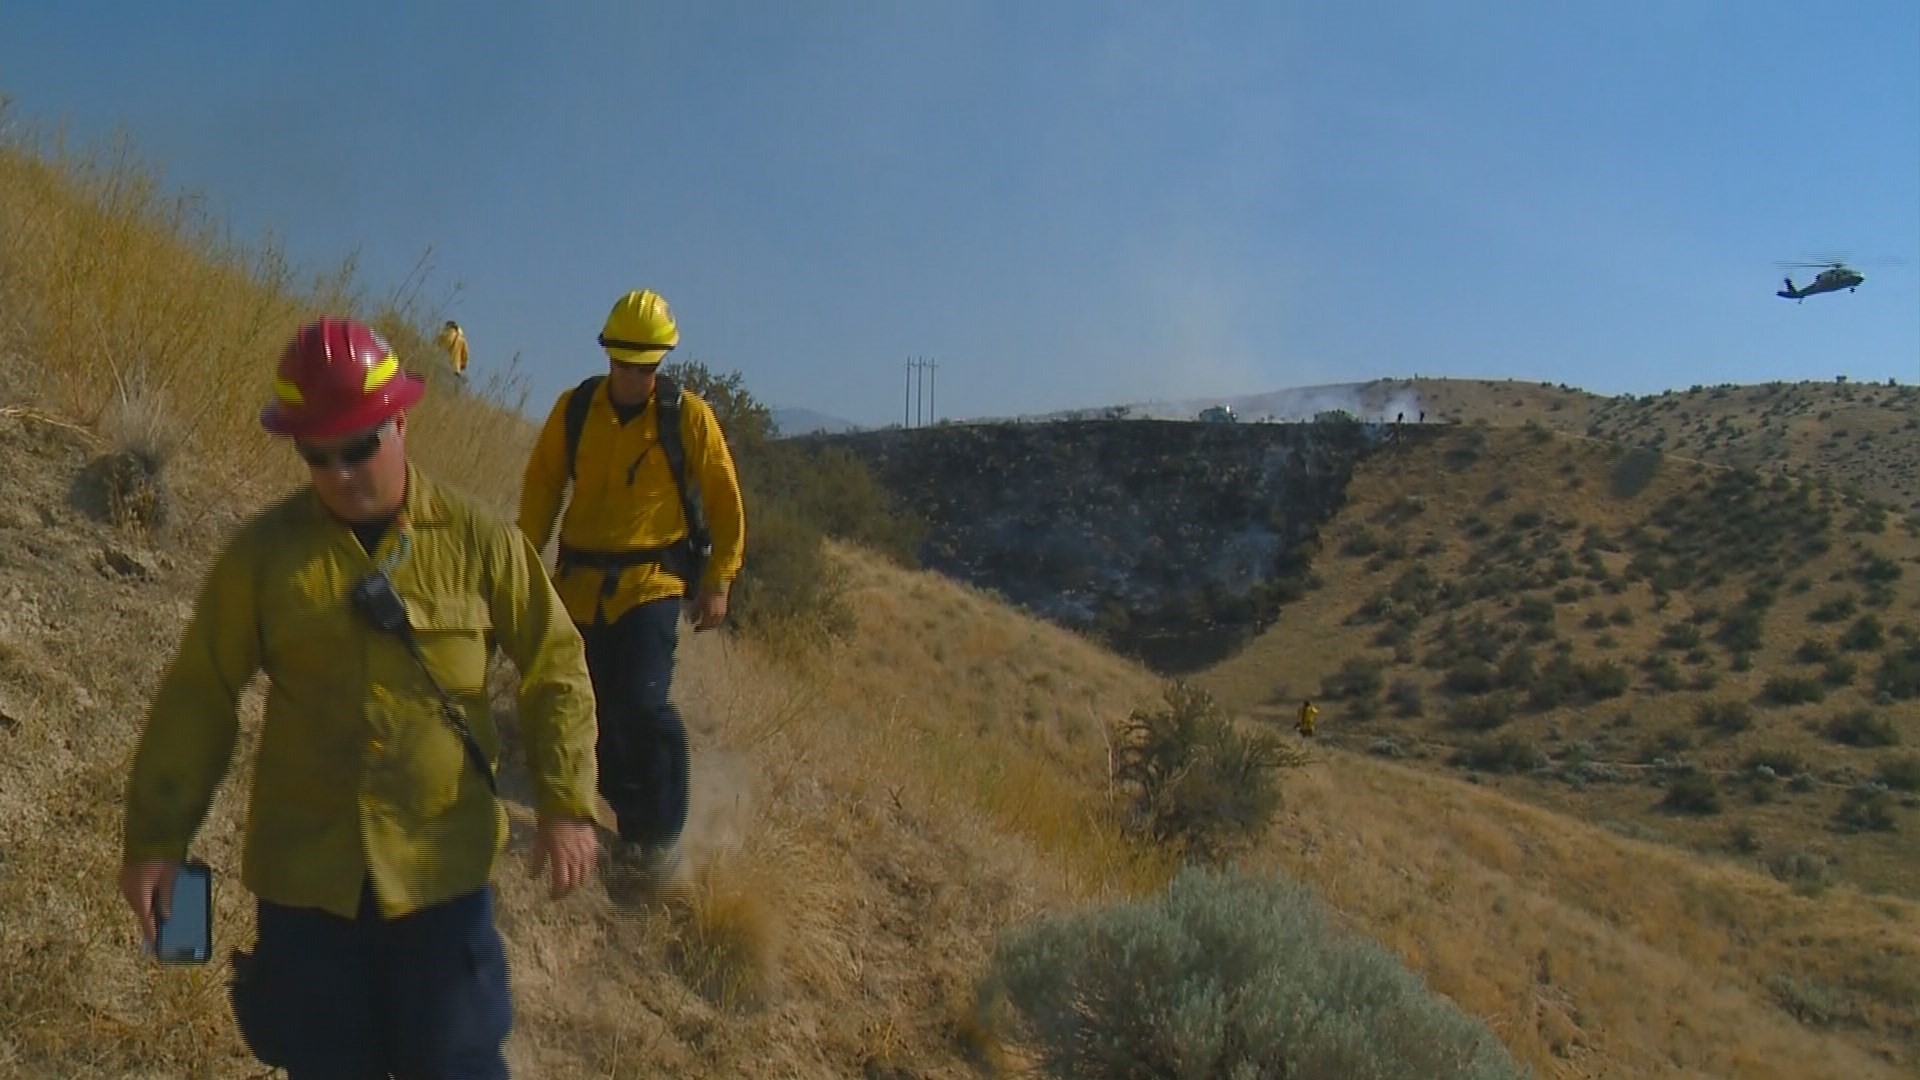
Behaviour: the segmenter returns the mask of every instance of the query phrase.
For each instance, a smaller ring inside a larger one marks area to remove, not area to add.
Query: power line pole
[[[903,408],[903,427],[923,426],[929,422],[939,422],[936,403],[938,362],[924,357],[909,357],[906,362],[907,378]]]
[[[917,362],[916,358],[909,357],[906,362],[907,379],[905,391],[906,396],[903,407],[903,427],[912,427],[912,407],[914,372]]]

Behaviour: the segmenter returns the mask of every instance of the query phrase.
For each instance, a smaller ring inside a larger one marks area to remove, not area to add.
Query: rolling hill
[[[1424,379],[1391,382],[1370,391],[1379,395],[1390,385],[1412,390],[1426,407],[1430,418],[1463,423],[1482,421],[1498,426],[1541,425],[1560,432],[1660,450],[1666,453],[1734,467],[1788,474],[1863,495],[1903,510],[1920,510],[1920,386],[1837,381],[1689,387],[1646,396],[1603,397],[1570,387],[1512,381]]]
[[[1816,889],[1836,875],[1878,890],[1920,898],[1920,864],[1907,834],[1920,827],[1920,522],[1819,486],[1533,429],[1464,427],[1434,441],[1404,443],[1397,461],[1377,460],[1357,472],[1344,510],[1323,529],[1317,592],[1283,612],[1275,627],[1204,678],[1227,702],[1281,722],[1308,696],[1323,704],[1323,737],[1353,749],[1452,772],[1582,819],[1764,867]]]

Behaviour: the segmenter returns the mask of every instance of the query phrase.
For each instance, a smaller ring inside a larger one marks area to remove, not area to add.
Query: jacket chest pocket
[[[291,685],[338,687],[344,681],[350,682],[359,662],[361,642],[357,634],[358,629],[344,611],[318,611],[290,602],[267,614],[261,621],[262,642],[265,647],[267,672],[277,682]]]
[[[408,614],[421,654],[441,688],[452,694],[485,692],[492,626],[489,608],[481,598],[472,596],[442,596],[406,600]]]

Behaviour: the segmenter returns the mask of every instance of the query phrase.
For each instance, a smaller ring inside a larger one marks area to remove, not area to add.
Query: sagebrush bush
[[[1484,1025],[1435,995],[1383,948],[1352,935],[1334,920],[1309,889],[1286,879],[1262,880],[1187,870],[1159,897],[1096,911],[1051,917],[1003,935],[981,988],[983,999],[998,1004],[1017,1037],[1032,1045],[1046,1074],[1066,1080],[1172,1077],[1246,1080],[1367,1077],[1371,1080],[1473,1080],[1527,1076]]]
[[[1613,471],[1612,482],[1613,491],[1618,497],[1631,498],[1639,494],[1649,486],[1658,470],[1662,457],[1660,450],[1648,447],[1639,447],[1628,450],[1617,463]]]
[[[1455,767],[1499,773],[1525,773],[1544,768],[1551,764],[1550,758],[1522,734],[1515,732],[1504,732],[1494,736],[1470,739],[1457,748],[1447,761]]]
[[[1867,709],[1855,709],[1833,717],[1826,726],[1825,733],[1830,740],[1845,745],[1864,748],[1872,748],[1898,745],[1899,733],[1889,718],[1875,714]]]
[[[1908,754],[1883,759],[1878,766],[1875,778],[1877,782],[1892,790],[1911,793],[1920,792],[1920,755]]]
[[[1875,692],[1895,700],[1910,700],[1920,696],[1920,642],[1910,642],[1903,648],[1892,650],[1886,653],[1875,679]]]
[[[1369,701],[1380,693],[1385,684],[1381,663],[1368,657],[1349,657],[1343,663],[1340,669],[1322,679],[1322,696],[1336,700]]]
[[[1718,786],[1712,775],[1693,766],[1682,766],[1672,778],[1660,803],[1662,808],[1677,813],[1702,815],[1717,814],[1721,808],[1721,800]]]
[[[1826,687],[1819,680],[1801,676],[1777,675],[1768,678],[1762,688],[1760,699],[1768,704],[1789,705],[1819,702],[1825,698]]]
[[[1697,724],[1728,735],[1736,734],[1751,727],[1753,722],[1752,710],[1747,702],[1735,700],[1703,700],[1696,704],[1694,715]]]
[[[1865,832],[1894,831],[1898,825],[1893,813],[1894,800],[1888,788],[1882,784],[1870,782],[1857,785],[1850,789],[1835,812],[1832,821],[1834,828],[1844,832]]]
[[[1281,795],[1272,771],[1304,764],[1307,756],[1269,732],[1243,730],[1224,714],[1207,692],[1180,680],[1167,686],[1161,709],[1136,709],[1121,729],[1113,776],[1133,796],[1129,825],[1155,842],[1170,845],[1187,859],[1215,861],[1258,835],[1281,805]]]

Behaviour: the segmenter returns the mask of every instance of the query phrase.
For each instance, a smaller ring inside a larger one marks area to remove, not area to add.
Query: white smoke
[[[1425,406],[1413,382],[1401,380],[1385,380],[1368,383],[1324,385],[1292,388],[1260,394],[1137,402],[1125,406],[1129,416],[1157,419],[1194,419],[1203,410],[1220,405],[1230,408],[1240,422],[1308,422],[1325,413],[1344,412],[1368,423],[1420,422]]]

